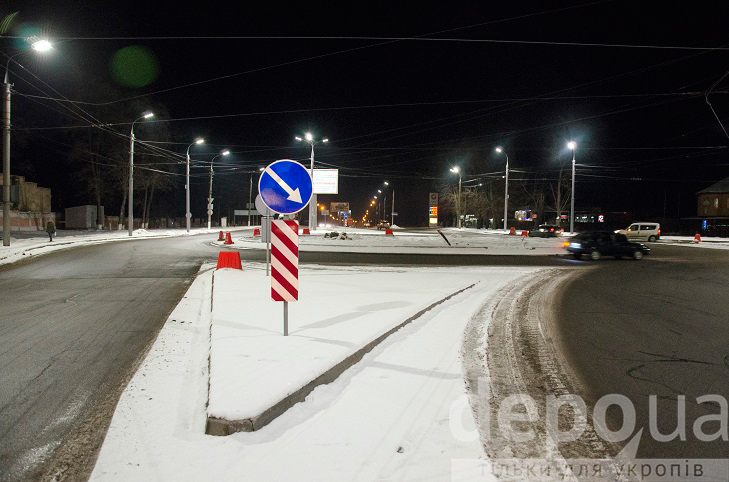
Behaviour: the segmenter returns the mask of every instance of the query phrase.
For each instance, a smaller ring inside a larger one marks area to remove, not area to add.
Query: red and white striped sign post
[[[273,301],[282,301],[284,305],[284,336],[288,336],[288,301],[298,301],[298,222],[293,220],[273,220],[271,224],[271,295]]]

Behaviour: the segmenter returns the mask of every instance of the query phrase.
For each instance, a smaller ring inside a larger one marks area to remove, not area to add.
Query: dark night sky
[[[396,189],[400,224],[424,223],[428,190],[449,177],[448,167],[458,163],[469,176],[503,169],[503,161],[492,149],[502,144],[525,183],[554,178],[561,162],[571,159],[564,146],[569,138],[578,141],[577,210],[598,207],[606,211],[631,211],[640,216],[659,216],[666,204],[669,214],[695,215],[695,191],[729,175],[726,137],[702,95],[684,96],[674,94],[705,91],[729,69],[729,50],[658,48],[729,46],[722,2],[643,2],[617,0],[588,3],[569,2],[373,2],[303,3],[296,7],[274,2],[202,3],[188,7],[168,2],[3,2],[0,15],[20,11],[6,35],[19,36],[36,27],[57,41],[55,52],[42,59],[30,53],[19,60],[37,79],[13,66],[10,73],[17,93],[13,100],[13,171],[52,189],[55,209],[94,201],[80,186],[76,169],[67,159],[72,136],[89,127],[56,128],[89,124],[63,113],[59,104],[21,94],[58,96],[51,87],[71,100],[114,103],[104,106],[79,104],[103,122],[130,122],[143,102],[167,109],[171,144],[160,145],[181,155],[195,136],[205,136],[209,144],[195,151],[195,158],[207,161],[223,146],[235,152],[225,163],[238,169],[216,176],[216,196],[223,206],[238,207],[248,195],[248,178],[258,167],[279,158],[307,159],[309,149],[293,140],[307,130],[330,139],[330,145],[317,148],[317,160],[340,167],[340,195],[325,200],[350,201],[356,218],[384,179]],[[156,55],[160,75],[146,87],[122,87],[110,75],[110,59],[119,48],[141,44]],[[183,177],[175,177],[175,188],[159,197],[181,216],[184,211]],[[654,48],[472,42],[465,39],[640,45]],[[195,177],[193,215],[203,216],[207,179]],[[710,97],[718,114],[729,127],[729,96],[718,93]],[[155,140],[156,125],[135,128],[139,139]],[[106,195],[107,214],[118,214],[119,193]],[[15,53],[16,40],[0,39],[0,52]],[[125,143],[123,137],[103,134],[104,143]],[[378,40],[373,37],[419,37],[424,40]],[[129,124],[112,127],[127,136]],[[729,78],[715,89],[729,90]],[[298,38],[223,38],[237,36]],[[186,39],[138,37],[196,37]],[[351,38],[311,39],[318,36]]]

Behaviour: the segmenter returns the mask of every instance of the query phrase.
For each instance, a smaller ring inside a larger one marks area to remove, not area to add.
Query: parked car
[[[379,230],[384,229],[389,229],[390,227],[390,223],[386,221],[380,221],[377,226],[378,231]]]
[[[547,237],[545,238],[561,236],[563,232],[563,228],[559,226],[555,225],[544,224],[537,227],[537,228],[530,231],[529,234],[530,237]]]
[[[621,230],[616,230],[614,233],[626,235],[631,240],[639,240],[653,242],[659,239],[661,234],[660,225],[661,224],[649,222],[640,222],[631,224],[628,228]]]
[[[630,257],[636,260],[640,260],[645,255],[650,254],[650,248],[642,244],[629,241],[625,235],[612,232],[591,232],[577,234],[568,241],[564,243],[566,249],[577,259],[581,259],[583,255],[589,255],[592,260],[597,260],[604,256],[613,256],[617,259],[624,257]]]

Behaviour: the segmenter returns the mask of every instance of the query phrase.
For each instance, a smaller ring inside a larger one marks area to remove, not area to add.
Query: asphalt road
[[[0,268],[0,445],[0,481],[33,480],[43,473],[68,446],[73,464],[90,465],[103,438],[118,397],[168,315],[180,300],[202,263],[216,258],[219,247],[210,245],[206,235],[116,242],[72,248]],[[495,256],[393,255],[302,252],[300,262],[326,264],[423,265],[510,265],[566,266],[575,261],[553,256]],[[265,252],[242,249],[241,258],[250,261],[265,261]]]
[[[652,244],[652,254],[641,261],[604,259],[591,263],[596,269],[586,270],[562,290],[558,308],[558,330],[568,363],[586,388],[584,396],[592,404],[602,396],[613,393],[625,395],[632,401],[637,413],[636,430],[645,427],[637,456],[649,458],[729,458],[729,443],[720,439],[709,442],[699,440],[694,434],[694,422],[703,415],[720,413],[718,404],[696,403],[699,396],[717,394],[729,400],[729,313],[727,301],[729,290],[729,251]],[[657,395],[656,421],[662,434],[671,434],[677,426],[678,396],[686,396],[686,441],[658,442],[649,433],[649,395]],[[609,420],[614,431],[622,421],[617,409]],[[708,423],[702,428],[705,433],[715,433],[719,428],[718,423]]]

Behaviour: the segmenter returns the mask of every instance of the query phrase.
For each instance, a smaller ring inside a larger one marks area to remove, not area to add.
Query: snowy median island
[[[245,263],[242,270],[204,270],[166,322],[152,348],[121,397],[90,480],[255,480],[259,481],[424,480],[453,480],[452,463],[459,459],[479,460],[485,457],[478,435],[466,439],[458,435],[463,429],[473,431],[473,417],[467,401],[461,354],[465,327],[474,318],[487,330],[493,296],[503,287],[538,272],[537,268],[489,267],[423,268],[302,266],[300,270],[300,301],[289,303],[289,337],[282,336],[282,303],[270,300],[270,282],[262,263]],[[408,319],[413,319],[380,342],[334,380],[313,389],[307,397],[254,431],[215,437],[204,433],[212,415],[237,420],[254,416],[304,386]]]
[[[435,230],[409,231],[395,230],[393,235],[386,235],[384,231],[374,229],[348,228],[337,227],[331,229],[314,231],[309,235],[299,234],[299,250],[305,252],[334,252],[400,254],[451,254],[474,255],[562,255],[566,254],[563,244],[567,237],[545,238],[535,238],[505,235],[500,231],[447,228],[441,230],[445,238]],[[266,249],[266,244],[261,242],[259,237],[254,237],[253,232],[248,230],[233,238],[235,244],[228,247],[236,249]]]

